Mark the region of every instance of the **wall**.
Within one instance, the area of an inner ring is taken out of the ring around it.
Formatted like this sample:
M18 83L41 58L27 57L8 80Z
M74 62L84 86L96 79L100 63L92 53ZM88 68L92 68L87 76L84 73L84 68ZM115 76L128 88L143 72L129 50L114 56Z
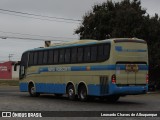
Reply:
M0 63L0 79L12 79L12 62L9 61L9 62Z
M14 65L12 65L12 79L19 79L19 68L20 68L18 64L17 68L17 71L14 71Z

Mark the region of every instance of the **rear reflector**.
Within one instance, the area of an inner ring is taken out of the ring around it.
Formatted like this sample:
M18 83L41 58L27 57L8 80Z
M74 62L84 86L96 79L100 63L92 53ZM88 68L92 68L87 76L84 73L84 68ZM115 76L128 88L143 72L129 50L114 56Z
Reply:
M147 73L146 75L146 83L148 84L149 79L149 75Z
M111 78L111 81L114 85L116 82L116 75L114 73Z

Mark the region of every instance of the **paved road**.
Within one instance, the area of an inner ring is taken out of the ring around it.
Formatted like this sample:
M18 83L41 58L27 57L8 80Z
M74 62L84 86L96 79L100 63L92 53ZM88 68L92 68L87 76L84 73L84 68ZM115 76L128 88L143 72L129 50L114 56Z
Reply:
M160 93L157 93L144 95L128 96L120 98L120 100L116 103L107 103L103 101L97 100L87 102L73 101L69 101L66 97L58 98L57 98L53 95L42 95L39 97L30 97L27 93L23 93L19 92L19 88L17 87L10 87L0 86L0 111L159 111L160 109ZM60 118L63 119L65 118Z

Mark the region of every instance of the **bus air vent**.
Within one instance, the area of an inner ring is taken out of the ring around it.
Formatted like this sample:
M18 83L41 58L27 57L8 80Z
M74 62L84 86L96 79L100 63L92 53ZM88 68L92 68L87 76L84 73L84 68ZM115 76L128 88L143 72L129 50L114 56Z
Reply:
M109 89L108 82L108 77L106 76L100 76L100 94L103 95L108 93L108 87Z

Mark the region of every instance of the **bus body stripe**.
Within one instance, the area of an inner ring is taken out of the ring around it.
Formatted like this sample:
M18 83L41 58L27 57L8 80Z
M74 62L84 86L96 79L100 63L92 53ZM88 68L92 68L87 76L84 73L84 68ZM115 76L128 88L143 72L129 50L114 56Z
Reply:
M115 46L115 50L118 52L147 52L147 50L143 49L123 49L123 47L121 46Z
M75 71L96 71L111 70L117 70L115 69L122 70L126 70L126 66L124 65L99 65L95 66L78 66L66 67L64 67L68 69L63 70L56 70L56 68L64 68L62 67L54 67L54 70L49 70L52 68L48 67L40 67L38 71L36 72L29 73L26 75L39 74L43 72L60 72ZM138 65L138 67L139 69L137 70L148 70L148 65Z

